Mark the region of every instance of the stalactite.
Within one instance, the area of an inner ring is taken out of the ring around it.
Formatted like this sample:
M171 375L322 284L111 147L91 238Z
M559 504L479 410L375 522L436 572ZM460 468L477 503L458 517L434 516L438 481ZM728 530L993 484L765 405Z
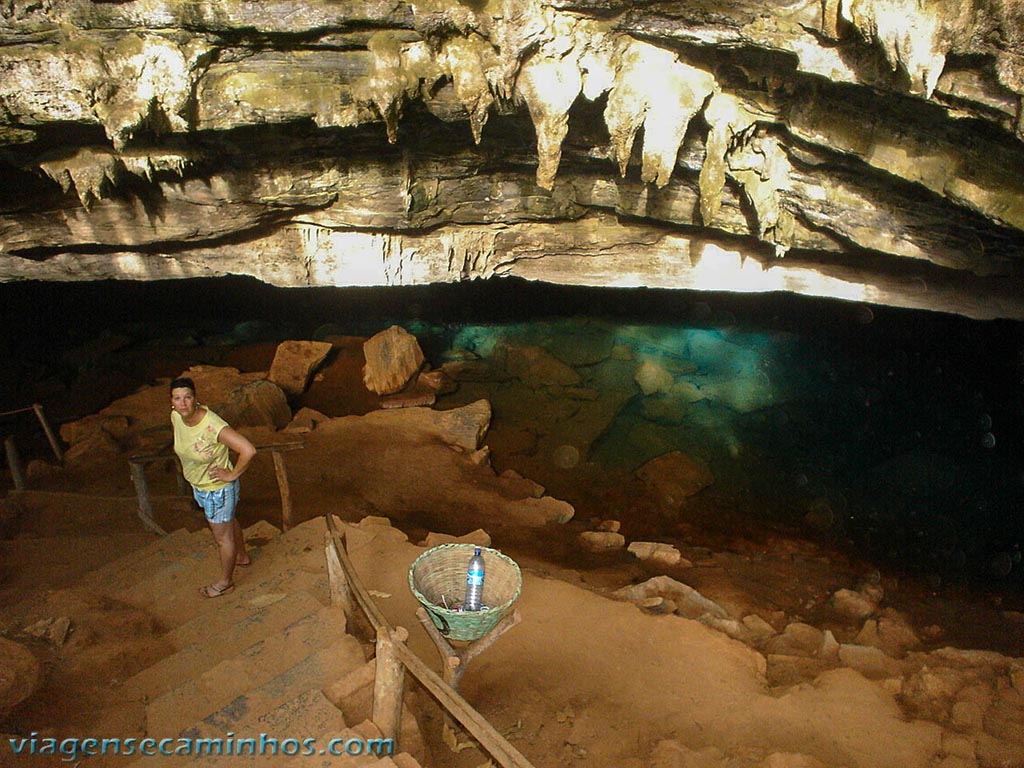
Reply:
M384 123L389 143L397 142L397 126L401 111L407 82L402 71L400 53L391 36L386 33L379 33L372 38L368 45L369 50L374 54L375 70L365 85L365 90L358 94L361 100L367 101L375 107Z
M680 62L674 53L640 41L620 41L614 54L615 70L603 118L610 132L613 158L617 161L621 175L625 175L635 138L640 126L644 127L642 181L663 187L667 184L675 166L677 154L691 119L697 114L716 87L714 78L710 73ZM658 78L651 77L651 72L658 72Z
M185 154L167 152L150 154L134 152L118 153L109 149L93 147L80 149L70 156L45 158L38 162L38 167L50 178L55 181L68 193L73 187L83 206L88 207L95 201L102 199L118 188L129 174L152 182L155 173L169 173L181 177L194 160Z
M950 12L940 3L919 0L848 0L840 5L841 17L850 23L863 35L879 44L893 70L901 69L910 78L910 92L930 98L945 65L946 54L949 48L944 29L944 15Z
M467 37L453 37L443 42L438 62L444 72L452 81L456 95L468 112L472 134L476 143L480 143L483 128L487 121L494 98L488 73L498 67L497 55L492 45L474 33Z
M791 247L795 222L791 214L781 206L779 191L789 186L790 165L787 156L776 139L757 126L752 126L735 141L727 156L728 172L741 184L747 198L755 210L757 218L757 238L775 244L776 256L782 257Z
M559 58L536 55L526 61L521 68L517 82L517 92L527 105L536 130L538 159L537 184L546 189L552 189L561 156L561 146L568 129L568 111L582 89L582 75L575 59L569 56Z
M727 156L737 137L743 135L759 120L774 120L776 116L753 108L728 94L716 92L709 100L702 114L709 128L705 144L705 156L699 176L701 218L704 226L710 226L719 211L728 168Z

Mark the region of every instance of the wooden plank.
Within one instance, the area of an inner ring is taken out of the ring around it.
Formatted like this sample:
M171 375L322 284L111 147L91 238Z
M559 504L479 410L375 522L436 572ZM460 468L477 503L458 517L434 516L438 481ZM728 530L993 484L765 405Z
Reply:
M283 458L277 450L272 451L276 477L280 493L282 508L282 531L288 531L293 525L293 517L289 483L286 469Z
M13 436L7 436L4 441L7 463L11 474L15 490L25 490L26 486L25 478L21 462Z
M331 604L342 608L348 620L352 620L355 607L347 578L339 559L333 540L328 538L324 548L328 567L328 573L331 595Z
M129 457L129 462L145 464L168 459L175 458L176 454L172 451L165 450L158 453L144 454L134 454ZM289 451L305 448L306 444L301 442L259 444L254 446L258 452L273 451Z
M480 746L504 768L534 768L530 761L517 750L478 712L408 648L403 644L394 644L394 651L404 665L434 697L476 740Z
M33 409L44 431L59 464L63 464L64 459L62 450L54 432L44 412L42 404L34 404Z
M153 511L150 499L144 468L141 463L130 462L132 481L135 487L138 501L137 512L140 519L148 529L162 536L168 536L167 532L158 525L153 517Z
M403 645L404 641L408 639L408 631L400 627L394 630L381 628L377 633L375 675L372 711L372 719L385 738L393 739L397 747L399 742L405 680L405 667L396 652L396 648Z
M328 514L326 518L330 534L330 539L334 546L352 592L361 608L369 620L375 633L383 629L391 629L390 624L361 582L344 546L343 535L334 523L333 519Z

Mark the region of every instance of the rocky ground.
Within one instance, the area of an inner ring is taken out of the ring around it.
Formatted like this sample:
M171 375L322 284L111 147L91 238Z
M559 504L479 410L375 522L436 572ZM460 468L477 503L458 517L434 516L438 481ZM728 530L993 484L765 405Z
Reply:
M523 451L524 428L506 404L538 398L529 375L553 378L567 373L533 349L517 351L519 389L509 380L494 401L481 399L486 378L458 366L447 369L460 385L454 394L436 393L436 408L379 408L411 399L379 398L362 384L362 339L336 338L317 375L289 396L273 343L223 349L216 364L192 369L201 397L260 444L302 441L305 447L284 453L296 522L330 512L350 521L385 515L402 534L359 564L393 622L411 627L413 648L435 666L436 656L412 614L413 600L403 582L413 548L433 531L463 536L479 528L524 568L523 621L475 663L463 681L463 693L538 766L879 766L1024 766L1024 622L1007 597L941 593L781 526L737 527L740 503L709 490L699 462L678 454L663 475L651 464L646 477L602 475L564 449L546 470L542 459L555 451ZM159 450L168 437L165 379L212 357L194 348L125 353L151 383L60 430L69 447L63 469L38 459L28 467L30 492L6 499L2 602L53 599L87 569L135 546L146 536L134 513L127 456ZM57 732L120 725L95 722L96 703L117 698L112 682L163 653L159 629L132 605L103 604L75 613L65 631L4 623L4 635L31 650L42 663L41 688L0 720L0 732ZM245 477L241 520L280 522L280 499L271 456L263 452ZM189 502L177 496L173 463L163 460L146 469L158 522L168 528L202 526ZM486 759L472 748L452 753L434 736L434 764L474 768ZM286 372L305 383L301 354ZM431 705L424 699L417 704L430 734ZM693 499L681 515L673 493ZM577 467L575 492L563 471ZM677 514L666 524L666 504L675 504ZM578 403L603 403L580 391ZM78 395L100 400L100 389Z

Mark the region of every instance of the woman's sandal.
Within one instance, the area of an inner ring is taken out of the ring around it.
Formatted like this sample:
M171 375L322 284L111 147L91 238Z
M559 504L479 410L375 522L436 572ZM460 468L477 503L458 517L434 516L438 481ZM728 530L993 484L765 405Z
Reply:
M200 595L206 598L214 598L219 597L230 592L234 589L234 584L229 584L221 589L214 584L210 584L200 588L199 591Z

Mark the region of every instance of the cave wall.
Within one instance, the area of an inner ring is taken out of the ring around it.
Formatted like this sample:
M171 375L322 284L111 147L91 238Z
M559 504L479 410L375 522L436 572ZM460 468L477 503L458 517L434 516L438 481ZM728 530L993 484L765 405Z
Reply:
M1024 248L1024 4L1014 0L833 0L785 2L626 2L574 0L273 1L209 0L2 0L0 9L0 280L156 279L244 274L281 286L409 285L511 275L566 284L802 293L991 317L1024 318L1021 259Z

